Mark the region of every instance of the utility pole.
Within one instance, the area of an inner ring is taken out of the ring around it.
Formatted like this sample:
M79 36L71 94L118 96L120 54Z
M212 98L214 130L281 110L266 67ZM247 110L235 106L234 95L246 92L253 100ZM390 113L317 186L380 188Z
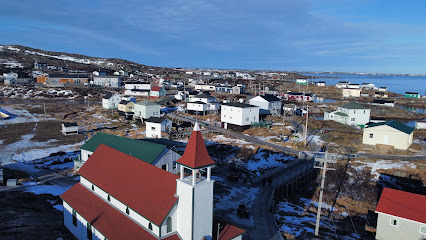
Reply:
M307 139L308 123L308 116L309 118L308 109L308 104L306 107L306 113L305 128L305 136L304 141L305 147L307 143Z
M336 156L334 155L329 155L328 152L318 152L320 153L315 153L315 164L314 168L318 168L322 170L321 184L318 205L317 216L315 230L315 236L318 236L319 232L319 227L321 212L323 193L323 191L325 187L325 181L326 171L329 170L336 170L333 168L327 168L327 163L336 163Z

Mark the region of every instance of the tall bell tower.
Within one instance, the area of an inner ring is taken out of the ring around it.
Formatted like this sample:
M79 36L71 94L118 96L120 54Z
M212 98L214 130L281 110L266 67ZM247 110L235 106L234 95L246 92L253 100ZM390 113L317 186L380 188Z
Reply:
M179 197L177 209L177 230L183 240L200 240L204 236L212 236L213 218L213 190L214 182L211 178L211 170L214 166L215 162L210 158L203 140L198 123L195 123L193 131L184 153L181 158L176 161L180 167L180 177L177 181L177 188L176 195ZM201 172L205 172L207 176L202 176Z

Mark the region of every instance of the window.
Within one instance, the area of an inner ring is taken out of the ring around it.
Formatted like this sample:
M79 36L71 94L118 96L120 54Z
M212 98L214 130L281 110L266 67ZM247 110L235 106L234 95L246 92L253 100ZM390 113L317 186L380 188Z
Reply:
M93 183L91 187L92 191L94 191L94 187Z
M163 164L162 167L162 169L167 171L167 164Z
M351 121L355 121L355 118L351 118Z
M356 110L354 110L354 113L356 113Z
M151 127L151 130L155 130L155 127Z
M168 217L166 221L167 229L167 233L171 232L172 230L172 221L171 217Z
M110 195L108 195L107 198L108 201L111 201Z
M87 238L88 240L92 240L92 228L90 223L87 223Z
M373 134L369 134L369 138L373 138Z
M390 225L394 226L398 226L399 222L397 219L395 219L391 218L390 221Z
M249 118L246 118L246 121L249 121Z
M175 169L177 168L177 165L176 161L173 161L172 165L174 170Z
M365 109L364 111L364 115L366 113Z
M420 226L420 233L426 234L426 226Z
M74 226L77 227L77 220L76 211L74 210L72 210L72 221Z
M152 223L149 223L148 227L150 231L151 230L152 232Z
M126 207L126 214L129 214L129 207Z

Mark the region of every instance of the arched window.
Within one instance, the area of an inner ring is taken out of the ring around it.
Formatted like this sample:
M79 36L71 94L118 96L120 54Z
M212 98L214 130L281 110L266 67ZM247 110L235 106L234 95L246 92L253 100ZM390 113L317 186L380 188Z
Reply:
M167 229L167 233L171 232L172 230L172 221L171 217L168 217L166 221Z
M129 207L126 207L126 214L129 214Z
M110 196L109 194L107 197L108 202L109 201L111 201Z
M92 240L92 234L93 236L92 232L92 228L90 223L87 223L87 238L88 240Z
M94 191L94 186L93 183L91 189L92 187L92 191Z
M148 227L150 231L151 230L152 232L152 223L149 223Z

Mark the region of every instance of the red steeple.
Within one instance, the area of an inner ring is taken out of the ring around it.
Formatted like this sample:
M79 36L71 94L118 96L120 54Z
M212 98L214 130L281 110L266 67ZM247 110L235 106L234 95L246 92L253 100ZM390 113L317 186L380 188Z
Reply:
M215 163L210 157L208 153L203 139L200 130L198 123L195 123L193 131L186 148L181 158L177 160L177 163L181 164L185 166L193 169L197 169L209 166L215 164Z

